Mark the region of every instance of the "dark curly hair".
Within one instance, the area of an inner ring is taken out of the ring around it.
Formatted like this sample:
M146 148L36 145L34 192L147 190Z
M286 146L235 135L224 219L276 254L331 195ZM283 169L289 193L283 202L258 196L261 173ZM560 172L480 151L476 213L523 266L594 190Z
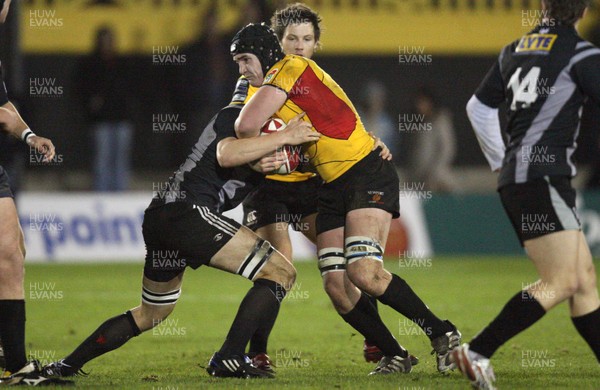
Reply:
M321 28L320 24L322 20L319 14L303 3L295 3L275 12L271 19L271 26L275 32L279 40L281 41L287 27L292 24L310 23L313 25L315 37L315 41L319 42L321 33Z
M574 25L583 15L584 11L590 4L590 0L543 0L543 2L550 18L554 19L566 25Z

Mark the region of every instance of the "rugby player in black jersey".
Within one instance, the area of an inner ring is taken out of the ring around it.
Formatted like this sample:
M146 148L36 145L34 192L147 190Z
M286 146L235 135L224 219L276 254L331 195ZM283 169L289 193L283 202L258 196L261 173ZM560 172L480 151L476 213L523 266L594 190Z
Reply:
M588 0L541 0L543 19L538 27L520 39L506 46L467 105L467 111L484 153L493 170L500 172L498 187L502 203L522 245L538 271L540 279L518 292L504 307L497 317L471 341L452 352L457 367L472 381L473 386L483 389L492 389L495 378L489 360L500 346L541 319L545 313L564 301L568 301L572 323L600 361L600 308L594 264L576 212L575 193L570 181L576 172L572 157L575 150L583 102L589 98L600 105L600 50L579 36L575 27L588 5ZM504 102L507 106L507 133L509 140L505 148L500 131L498 108Z
M41 375L39 363L34 360L27 362L25 343L25 326L24 269L25 249L23 233L19 221L12 193L10 189L6 171L0 165L0 347L4 359L2 367L6 371L0 373L0 386L11 385L19 385L40 386L54 384L69 384L70 382L47 378ZM49 139L35 135L23 120L14 106L8 99L6 88L2 79L2 69L0 64L0 130L7 132L17 138L21 138L29 146L31 150L44 156L44 162L50 162L55 157L55 149L53 144ZM0 0L0 23L4 23L8 13L11 0Z
M291 263L266 241L260 238L247 228L221 214L237 206L245 196L264 176L252 170L245 164L257 161L254 166L262 172L270 172L282 165L281 155L270 155L285 144L295 145L318 140L318 136L299 117L289 122L286 129L269 136L237 140L234 125L242 106L231 105L222 109L206 126L188 157L170 179L164 189L157 192L146 211L142 228L146 251L141 304L125 313L107 320L67 357L44 367L44 373L50 376L75 376L88 361L119 347L133 337L156 326L172 312L180 295L184 270L188 266L194 269L204 265L240 275L252 281L254 285L243 299L223 346L212 357L207 368L210 375L221 377L273 377L270 373L257 369L244 354L245 347L258 327L264 322L273 323L281 301L294 282L295 270ZM283 56L280 49L262 51L261 60L251 59L246 65L259 77L274 63ZM176 258L168 262L155 261L167 252L176 253Z

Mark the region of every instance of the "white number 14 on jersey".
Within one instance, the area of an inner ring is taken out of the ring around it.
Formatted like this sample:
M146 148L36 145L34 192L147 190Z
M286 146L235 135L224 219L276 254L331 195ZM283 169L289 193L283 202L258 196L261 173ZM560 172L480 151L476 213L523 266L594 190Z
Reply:
M512 76L507 87L513 90L513 98L511 106L511 111L516 111L518 102L523 104L522 108L529 108L531 104L535 102L538 98L537 87L539 76L541 71L540 67L533 67L520 82L520 75L523 68L519 67Z

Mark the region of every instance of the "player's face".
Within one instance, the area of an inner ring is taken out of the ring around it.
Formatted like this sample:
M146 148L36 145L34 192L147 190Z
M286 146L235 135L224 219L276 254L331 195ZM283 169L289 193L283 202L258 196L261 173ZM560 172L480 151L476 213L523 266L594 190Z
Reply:
M0 11L0 23L4 23L7 17L11 0L5 0L1 10Z
M292 54L302 56L308 58L312 58L318 43L315 39L314 28L311 22L305 22L307 23L291 24L286 27L282 40L282 47L285 54Z
M252 86L258 87L262 85L263 80L264 76L262 70L260 62L257 56L251 53L242 53L234 56L233 59L238 65L239 69L239 74L245 76L248 80Z

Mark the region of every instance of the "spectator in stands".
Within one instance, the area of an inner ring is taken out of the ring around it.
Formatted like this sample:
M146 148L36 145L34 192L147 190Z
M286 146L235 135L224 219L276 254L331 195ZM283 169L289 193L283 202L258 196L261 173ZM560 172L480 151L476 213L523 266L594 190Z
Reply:
M229 53L222 48L229 45L230 37L236 32L222 30L219 25L217 3L212 3L202 18L201 28L196 39L189 45L182 48L185 56L185 66L178 66L162 67L161 71L166 72L164 81L166 89L170 90L170 101L171 109L182 117L182 122L186 123L188 131L183 134L172 139L173 158L187 152L190 143L195 143L197 139L197 134L217 111L222 107L226 106L230 100L230 86L235 84L236 69ZM174 166L178 161L170 161Z
M102 27L97 30L94 48L92 54L82 60L77 73L78 77L77 83L87 120L93 132L95 153L94 158L94 189L98 191L121 191L128 189L130 174L130 159L133 131L133 126L130 121L130 94L133 89L129 87L128 67L124 59L118 56L116 48L115 35L112 29L108 27Z
M360 112L360 116L363 123L367 129L372 129L372 133L388 146L393 156L393 160L396 165L400 156L400 144L401 140L396 124L391 117L385 110L386 106L387 92L383 83L377 80L371 80L367 82L365 89L364 104L363 108Z
M450 112L439 105L434 94L426 88L420 88L415 97L414 106L415 114L409 115L400 122L400 127L413 135L413 141L409 153L409 165L408 174L411 181L422 184L429 190L441 192L450 192L455 190L456 186L452 169L452 165L456 152L456 144L455 133Z

